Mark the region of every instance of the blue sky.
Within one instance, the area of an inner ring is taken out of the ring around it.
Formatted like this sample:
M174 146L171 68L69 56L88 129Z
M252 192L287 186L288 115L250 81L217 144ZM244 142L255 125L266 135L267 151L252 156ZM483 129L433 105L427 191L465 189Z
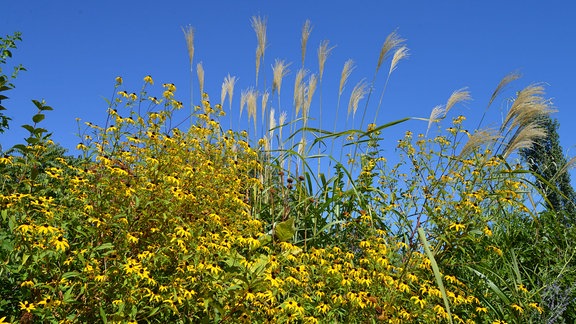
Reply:
M192 25L195 29L195 63L203 62L207 90L214 104L219 101L222 80L229 73L239 78L235 93L232 117L237 129L248 127L245 117L237 118L241 90L254 84L256 38L249 19L256 14L268 19L268 44L260 73L271 83L271 63L278 58L291 62L290 72L283 84L283 110L290 111L292 79L300 66L300 35L303 23L309 18L314 27L308 43L307 69L317 72L316 48L323 39L335 47L327 61L322 87L323 120L333 125L338 84L343 63L351 57L357 66L348 82L338 120L340 129L345 127L347 96L356 82L363 78L371 79L382 44L389 33L396 30L406 41L411 56L400 63L389 82L378 118L379 124L405 117L427 117L434 106L444 104L452 92L467 86L475 100L455 108L451 115L465 114L470 128L475 127L496 85L509 72L518 71L523 75L491 108L486 126L497 125L515 91L533 82L543 82L558 111L554 116L559 119L561 143L570 157L576 155L576 129L572 124L576 117L575 75L576 69L576 5L571 1L279 1L57 1L7 0L3 2L0 34L5 35L18 31L23 32L23 41L14 53L14 63L21 63L29 70L21 74L4 104L13 120L11 131L0 138L4 148L21 140L26 134L16 126L29 122L35 111L30 99L45 99L55 110L48 114L43 126L52 131L54 140L74 152L74 146L79 142L76 118L97 123L105 121L106 99L112 97L115 76L123 76L127 92L139 92L144 76L150 74L156 83L152 91L161 95L161 83L172 82L178 87L177 98L186 104L190 102L190 65L181 26ZM424 131L425 122L410 121L384 133L390 152L404 130ZM376 99L381 91L389 62L375 82ZM319 100L315 97L311 110L317 112ZM193 79L195 98L199 98L196 79Z

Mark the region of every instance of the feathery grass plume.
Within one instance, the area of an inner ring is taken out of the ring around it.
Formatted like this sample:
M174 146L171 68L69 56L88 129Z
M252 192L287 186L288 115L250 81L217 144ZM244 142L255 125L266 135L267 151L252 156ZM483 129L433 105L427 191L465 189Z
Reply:
M495 89L486 107L482 116L479 121L478 126L475 128L479 129L481 126L486 115L488 110L494 101L500 94L508 84L520 78L522 76L518 73L514 72L507 75L503 78Z
M307 142L305 137L302 137L298 144L297 149L298 154L304 158L305 151Z
M381 49L378 60L377 64L376 73L379 70L384 60L388 57L391 50L397 47L403 43L404 39L400 38L400 36L394 31L388 35Z
M522 149L529 149L534 145L536 140L547 137L547 133L545 129L539 126L535 121L531 123L518 128L516 132L509 142L507 143L506 148L503 153L503 156L506 158L512 153L517 150Z
M484 145L490 145L496 142L501 137L496 130L492 129L482 129L477 131L472 135L471 135L458 156L459 158L463 158L467 156L476 150Z
M573 157L564 164L556 174L550 181L553 181L560 176L568 171L568 170L573 168L576 167L576 157Z
M194 35L195 29L191 26L189 25L185 27L181 27L184 34L187 46L187 47L191 69L192 71L192 64L194 56L194 49L195 51L194 42Z
M348 59L344 64L341 74L341 77L339 87L339 96L341 96L342 92L347 81L352 72L355 68L354 62L352 59Z
M454 91L447 101L444 111L444 118L452 108L452 107L458 103L459 103L471 100L470 92L466 90L468 88L461 88L461 89Z
M222 82L221 99L221 104L223 105L225 100L226 94L228 97L230 110L232 107L232 101L234 89L237 79L235 76L230 76L230 74L228 74L224 79L223 84Z
M262 94L261 103L261 110L262 118L264 121L267 106L268 106L269 93L270 92L266 91Z
M533 84L520 91L515 99L502 124L501 130L504 130L507 126L510 130L516 127L523 127L537 118L543 115L549 114L555 111L550 105L550 101L543 98L544 88L540 85Z
M308 40L313 28L312 28L310 20L306 20L304 24L302 29L301 42L301 52L302 58L301 56L302 67L304 66L307 44Z
M302 111L302 115L304 119L304 123L308 122L307 121L308 116L313 96L315 92L317 85L318 79L315 73L309 76L308 85L306 88L306 98Z
M287 112L283 110L279 117L278 122L279 125L278 130L279 146L280 150L283 150L283 137L282 135L284 126L286 122L287 116ZM282 159L281 166L282 170L284 167L285 159Z
M273 72L273 79L272 92L277 91L280 96L281 87L283 78L289 73L288 66L289 68L290 63L286 64L287 63L283 60L276 59L274 65L272 66Z
M367 84L363 78L361 81L356 84L352 91L349 101L348 109L348 113L347 115L349 118L349 116L352 111L354 119L360 100L367 94Z
M273 108L270 110L269 117L269 121L268 119L269 127L268 131L269 133L269 138L271 142L273 137L273 136L275 128L276 128L275 110Z
M247 102L248 94L249 89L245 89L241 91L240 114L240 118L242 115L242 113L245 106Z
M192 26L188 25L188 26L182 28L185 38L187 47L187 51L189 56L190 72L190 105L191 113L194 108L193 91L193 62L195 49L194 44L194 35L195 31Z
M406 46L402 46L396 50L393 56L388 75L390 76L397 66L400 61L408 57L409 56L408 49Z
M205 75L202 62L198 62L196 70L197 70L198 82L199 80L200 94L203 95L204 93L204 77Z
M266 19L259 16L253 16L251 19L251 23L257 37L256 60L256 87L258 83L258 78L261 60L264 56L267 44L266 29L266 23L267 25Z
M507 85L512 82L520 78L521 74L517 73L516 71L505 76L500 82L494 91L489 101L488 106L492 106L491 105L496 98Z
M279 136L281 140L282 138L282 130L286 122L287 116L287 112L283 110L279 117L278 121L279 127Z
M329 40L323 40L320 45L317 52L318 56L319 70L319 79L322 80L325 64L326 61L331 52L335 47L329 47Z
M305 77L308 72L308 71L303 68L301 68L297 73L295 78L294 91L294 101L295 113L295 117L297 117L304 102L304 98L305 86L303 82L304 77Z
M445 111L443 107L439 105L433 108L430 115L428 119L428 124L426 132L426 136L428 136L428 133L431 127L432 123L437 122L444 118L445 116Z
M248 114L248 120L253 119L255 132L256 132L257 114L257 95L258 97L257 91L252 88L251 88L247 91L246 96L246 102Z

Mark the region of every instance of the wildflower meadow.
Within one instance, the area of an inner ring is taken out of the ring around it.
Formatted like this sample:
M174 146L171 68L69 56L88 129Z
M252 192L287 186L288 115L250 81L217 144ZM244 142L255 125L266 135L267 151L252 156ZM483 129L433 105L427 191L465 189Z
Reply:
M182 28L190 60L190 87L147 76L119 76L109 84L115 91L101 112L107 117L104 125L78 120L78 144L73 155L53 140L42 122L53 108L43 101L33 101L35 111L25 129L30 133L20 144L2 148L0 159L0 323L512 323L568 323L576 320L574 240L576 232L564 210L547 208L545 193L536 185L538 178L520 155L551 135L537 121L554 115L542 83L516 90L500 126L484 129L482 122L454 112L472 97L466 88L446 95L446 103L433 109L429 115L376 123L388 83L409 54L408 45L396 31L389 34L375 57L374 77L347 84L356 64L350 59L337 68L341 75L337 92L321 88L332 46L325 40L315 52L306 44L312 29L309 20L302 27L301 46L294 62L267 58L266 19L253 16L251 23L257 37L254 86L239 90L232 72L223 80L221 93L204 93L204 68L195 58L194 28ZM0 77L0 131L5 132L10 124L10 94L25 67L12 63L12 52L22 37L17 33L1 38ZM521 76L510 73L488 95L487 115L491 104ZM402 138L384 139L381 132L413 121L422 131L406 131ZM143 80L139 89L126 89L123 78ZM248 129L235 129L232 115L247 122ZM331 116L350 125L345 130L326 117L329 108ZM183 103L178 94L190 91L194 103ZM331 96L337 107L323 107L321 98ZM540 177L552 192L562 196L551 180ZM318 55L316 67L306 62L309 55ZM261 67L272 63L272 74ZM384 80L384 87L376 87L376 80Z

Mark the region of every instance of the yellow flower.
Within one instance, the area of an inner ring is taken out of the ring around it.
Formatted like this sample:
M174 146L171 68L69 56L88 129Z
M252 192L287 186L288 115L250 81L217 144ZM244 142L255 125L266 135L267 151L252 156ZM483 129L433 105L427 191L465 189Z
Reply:
M151 76L149 75L148 75L144 77L144 82L152 85L154 84L154 82Z
M173 92L176 91L176 88L174 84L170 83L167 83L163 84L163 87L167 89L167 91Z
M322 303L320 303L317 307L316 305L316 310L321 314L325 314L330 310L330 306L326 304Z
M35 308L34 304L29 303L28 301L18 303L20 304L20 309L25 311L29 313L30 312L35 309Z
M122 77L118 76L115 78L115 80L117 84L117 85L121 85L123 82L123 81Z
M528 293L528 291L524 285L523 284L519 284L517 288L518 288L518 290L523 292Z
M420 308L424 308L424 307L426 304L426 300L422 299L421 300L418 296L415 296L411 297L411 299L414 303L415 304L420 306Z
M52 240L52 244L55 246L57 251L62 249L63 253L69 246L68 241L61 235L54 239Z
M28 280L23 282L22 281L21 287L32 287L34 286L34 282L30 280Z
M465 229L465 225L460 223L452 223L449 227L449 229L455 229L457 231L463 230Z
M517 311L517 312L521 314L524 311L522 307L516 304L512 304L511 307L512 308Z
M178 236L183 238L187 238L191 237L191 233L190 233L188 228L185 226L179 226L175 228L176 234Z
M487 308L485 307L476 307L476 312L479 313L485 313L486 315L487 311Z
M45 223L45 224L42 225L37 227L39 233L42 234L50 234L56 232L58 229L49 225Z
M530 303L529 306L535 309L541 314L543 313L543 309L536 303L532 302L534 303Z
M94 280L97 282L102 282L106 281L107 278L106 275L98 275L94 277Z
M433 309L436 313L437 317L443 318L447 319L448 318L448 314L445 309L441 306L439 305L437 305L433 307Z
M171 99L174 95L174 93L172 91L166 90L163 93L163 97L167 99Z
M10 323L5 321L6 317L2 317L1 319L0 317L0 324L4 324L7 323L5 324Z

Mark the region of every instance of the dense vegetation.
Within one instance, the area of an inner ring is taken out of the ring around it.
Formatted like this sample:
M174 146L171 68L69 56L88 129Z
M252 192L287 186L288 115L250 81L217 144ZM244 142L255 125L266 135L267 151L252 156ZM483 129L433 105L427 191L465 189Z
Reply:
M410 118L379 125L364 123L367 116L377 115L380 104L370 113L367 100L359 128L340 131L309 124L313 95L322 82L324 64L331 50L327 41L320 44L318 74L305 75L306 42L312 27L306 22L302 34L302 67L295 76L292 121L283 112L278 118L268 103L276 96L281 107L281 87L289 64L275 60L272 91L243 90L239 109L247 107L248 118L254 120L254 131L225 130L221 122L226 98L231 108L235 78L228 76L223 83L220 103L213 105L204 91L203 68L197 65L201 102L186 113L177 98L175 85L166 82L159 91L151 76L145 76L139 93L123 88L122 77L116 78L115 95L109 102L106 125L88 125L77 148L82 156L70 157L40 125L51 107L38 100L25 143L3 150L1 159L0 217L0 322L247 323L555 323L575 321L575 283L573 192L544 177L567 178L566 167L551 175L538 173L533 163L521 163L517 150L527 153L552 133L540 124L553 112L539 84L518 91L500 129L467 131L465 116L450 116L452 107L470 98L466 89L453 92L446 104L431 111L426 134L407 133L398 141L394 160L383 154L381 132ZM391 61L386 81L408 52L403 40L394 32L385 41L376 66L376 76L385 62ZM256 85L266 46L266 22L257 17L251 21L257 33ZM359 82L351 92L347 111L355 116L360 100L373 92L373 83ZM20 35L2 38L0 68L5 68ZM352 60L344 63L338 96L338 109L347 79L354 68ZM20 65L10 77L0 70L0 92L10 91ZM490 98L490 105L517 76L511 74L500 83ZM194 58L193 28L184 29L192 66ZM262 101L263 129L257 130L257 100ZM553 197L564 206L556 209L549 198L539 205L539 197ZM0 114L0 130L8 129L10 118ZM181 115L186 114L186 129L181 129ZM332 148L330 154L319 153L321 148Z

